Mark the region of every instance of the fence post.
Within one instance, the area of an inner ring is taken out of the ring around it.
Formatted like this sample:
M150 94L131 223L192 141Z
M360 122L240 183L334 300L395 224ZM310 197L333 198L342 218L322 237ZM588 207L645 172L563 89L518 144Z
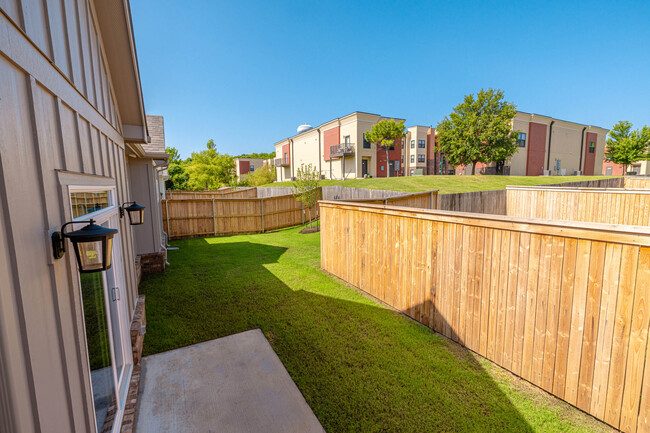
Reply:
M262 198L260 199L261 213L261 232L264 233L264 209L263 202L264 198Z
M214 235L216 236L217 231L216 230L216 223L215 204L215 200L213 197L212 201L212 205L213 221L213 227Z
M432 190L430 193L431 198L430 201L430 209L434 209L434 194Z

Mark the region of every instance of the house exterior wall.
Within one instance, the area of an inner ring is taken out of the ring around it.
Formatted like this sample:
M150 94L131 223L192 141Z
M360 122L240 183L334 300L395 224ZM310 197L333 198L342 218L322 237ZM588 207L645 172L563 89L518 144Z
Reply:
M134 238L135 251L136 255L155 253L161 252L163 248L162 233L162 218L160 210L160 199L157 182L156 183L157 176L153 162L146 159L139 159L135 160L130 160L127 166L130 185L131 200L135 201L139 204L146 207L144 214L144 224L131 227Z
M53 230L72 219L69 192L70 184L115 186L118 202L130 199L125 146L119 112L115 103L113 82L106 64L106 58L93 2L84 0L46 1L6 0L0 3L0 138L0 299L0 432L94 432L93 404L83 318L79 276L73 253L69 252L61 260L53 260L48 230ZM119 222L128 311L133 313L137 292L133 235L126 217Z

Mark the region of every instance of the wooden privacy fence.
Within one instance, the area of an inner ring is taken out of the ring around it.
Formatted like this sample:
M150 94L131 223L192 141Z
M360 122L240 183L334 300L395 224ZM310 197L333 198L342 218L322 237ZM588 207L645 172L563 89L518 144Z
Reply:
M292 195L266 198L223 198L201 199L175 199L162 201L162 214L164 230L171 239L187 237L227 235L250 233L262 233L266 231L298 225L308 221L309 211L298 201ZM311 209L312 218L316 218L318 214L318 204Z
M166 198L170 200L199 199L209 199L216 198L220 199L225 198L257 198L257 188L251 187L249 188L242 188L228 189L213 191L182 191L170 190L166 191Z
M527 219L493 215L410 209L351 203L323 201L320 205L322 268L549 392L615 427L627 432L650 432L650 362L646 362L650 319L650 228Z
M650 189L650 177L626 177L624 181L624 188L635 188Z
M506 190L503 189L499 190L492 190L461 193L445 194L439 194L437 209L461 212L471 212L501 215L507 215L507 197ZM539 187L576 187L613 188L619 188L623 187L623 177L615 177L617 178L600 179L588 181L568 182Z
M650 226L650 190L632 189L566 188L529 187L509 186L505 189L507 193L507 215L518 217L577 221L616 224Z
M506 195L505 190L488 190L486 191L479 191L462 193L444 194L438 195L438 200L437 209L464 212L471 212L491 214L506 215Z
M428 209L436 209L437 203L437 195L438 191L427 191L425 192L409 194L395 197L383 198L366 198L345 200L345 201L358 203L392 205L406 207Z

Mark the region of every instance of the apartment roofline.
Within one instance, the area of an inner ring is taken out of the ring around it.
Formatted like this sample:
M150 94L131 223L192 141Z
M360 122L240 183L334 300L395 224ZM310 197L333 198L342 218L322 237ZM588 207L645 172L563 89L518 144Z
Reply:
M393 119L399 121L405 121L405 119L397 117L385 116L379 114L360 111L355 111L349 114L336 118L332 119L322 123L321 124L301 133L282 139L274 143L273 145L276 146L288 140L291 140L296 138L310 133L328 124L333 122L342 120L347 118L356 114L364 114L368 115L377 116L386 119Z
M530 113L518 110L518 114L519 113L527 115L543 117L553 120L584 127L585 126L592 128L598 128L608 132L611 131L607 128L604 128L600 126L587 124L585 123L580 123L557 118L550 116L537 113Z

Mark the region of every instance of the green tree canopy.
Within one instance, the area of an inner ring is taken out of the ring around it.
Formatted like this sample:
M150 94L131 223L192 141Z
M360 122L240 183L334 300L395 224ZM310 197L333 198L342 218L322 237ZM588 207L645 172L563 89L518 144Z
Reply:
M200 152L193 152L186 164L186 171L189 175L189 179L188 183L189 189L196 190L215 190L223 186L231 184L234 174L234 170L235 166L233 157L223 154L218 153L214 142L212 139L207 142L207 149Z
M618 164L624 164L627 171L630 165L635 162L645 160L650 160L650 128L646 126L636 130L632 130L632 124L627 121L620 121L613 126L606 141L607 145L605 153L606 159Z
M311 164L306 165L303 163L297 170L296 179L293 183L292 188L294 197L299 201L303 203L304 207L308 209L309 215L309 222L311 228L312 226L312 220L311 209L321 197L321 191L319 188L320 175L316 167Z
M248 176L246 180L250 186L259 186L271 183L275 181L275 170L273 166L267 165L263 165L262 167L257 169Z
M180 154L176 148L172 147L167 147L165 152L170 155L169 161L168 172L169 177L165 184L166 189L175 190L184 190L188 189L188 184L189 176L185 170L185 162L181 159Z
M234 158L243 158L264 159L268 159L275 158L276 153L274 150L273 152L265 153L257 153L243 154L235 156Z
M395 145L396 141L401 140L405 135L404 121L397 122L393 119L385 119L372 126L371 130L365 133L366 140L372 143L376 143L377 147L383 149L386 153L387 177L390 177L390 167L388 151Z
M455 166L472 164L472 174L475 174L476 163L500 162L513 155L517 151L516 143L517 131L512 131L512 121L516 114L516 106L504 100L504 94L502 90L489 89L485 90L481 89L476 96L472 94L465 96L463 102L454 108L453 112L442 121L436 128L440 145L440 151L444 153L450 164Z

